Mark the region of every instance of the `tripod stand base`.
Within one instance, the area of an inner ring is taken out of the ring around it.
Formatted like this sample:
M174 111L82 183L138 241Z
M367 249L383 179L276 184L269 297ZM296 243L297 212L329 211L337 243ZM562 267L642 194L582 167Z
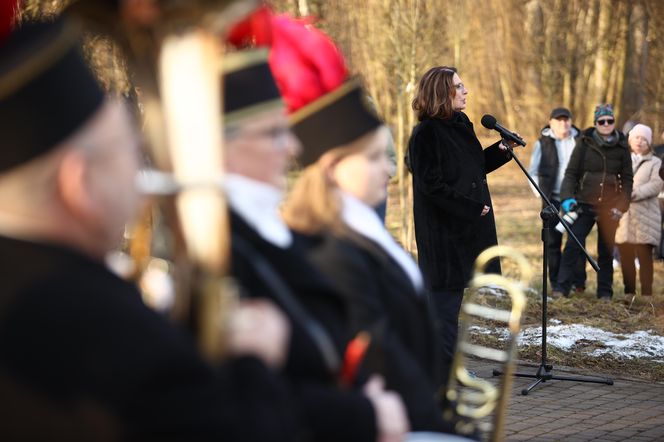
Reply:
M549 380L557 380L581 382L613 385L614 381L609 378L589 377L558 376L553 374L553 366L549 364L539 365L537 372L534 374L514 373L513 376L518 377L531 378L536 379L536 381L521 391L521 395L528 395L529 392L538 385ZM493 369L493 376L499 376L503 374L503 372Z

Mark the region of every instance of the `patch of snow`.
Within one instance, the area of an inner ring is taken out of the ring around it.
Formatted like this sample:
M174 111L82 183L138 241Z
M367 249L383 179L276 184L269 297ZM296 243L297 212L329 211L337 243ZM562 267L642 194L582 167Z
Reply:
M497 298L502 298L507 296L506 290L502 287L498 285L492 284L488 284L478 289L478 293L482 295L491 295Z
M578 324L555 325L547 327L547 344L567 352L572 351L584 351L584 347L591 347L587 354L592 357L599 357L603 355L629 359L638 358L650 359L656 362L664 363L661 357L664 353L664 337L654 334L652 330L642 331L631 333L613 333L594 327ZM517 341L518 346L535 345L541 345L542 333L541 327L531 327L522 330ZM501 340L507 339L508 333L505 328L493 329L476 326L472 326L471 333L477 334L494 335ZM551 320L551 324L555 321L559 324L561 321Z
M471 326L470 325L469 330L472 334L481 334L488 335L498 333L502 336L499 337L501 340L506 338L506 334L505 336L503 336L506 330L505 329L497 330L479 326Z

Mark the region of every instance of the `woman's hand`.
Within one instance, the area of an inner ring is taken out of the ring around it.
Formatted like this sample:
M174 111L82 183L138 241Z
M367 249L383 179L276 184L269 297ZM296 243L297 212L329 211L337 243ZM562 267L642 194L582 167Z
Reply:
M485 205L481 213L481 216L484 216L490 211L490 207Z
M508 148L514 148L518 146L519 146L519 144L512 140L508 140L504 138L502 138L499 147L503 150L508 150ZM515 132L514 133L517 137L522 138L519 133Z

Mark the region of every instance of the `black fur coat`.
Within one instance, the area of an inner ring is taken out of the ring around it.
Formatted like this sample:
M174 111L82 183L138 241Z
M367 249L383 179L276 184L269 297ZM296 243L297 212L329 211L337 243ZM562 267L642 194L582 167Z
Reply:
M510 155L499 149L498 142L483 150L470 121L464 113L456 112L448 120L434 119L425 119L414 128L409 143L409 154L412 168L414 199L414 220L420 267L423 273L427 289L434 291L461 290L467 285L471 276L475 259L485 249L497 243L496 231L492 204L486 175L509 161ZM492 273L500 273L500 264L496 261L489 266ZM485 204L492 208L485 216L480 216Z

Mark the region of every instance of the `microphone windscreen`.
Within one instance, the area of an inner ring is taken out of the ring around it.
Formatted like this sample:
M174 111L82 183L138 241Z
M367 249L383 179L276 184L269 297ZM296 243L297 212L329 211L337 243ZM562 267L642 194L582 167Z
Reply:
M481 122L481 123L485 128L490 129L494 129L497 122L496 118L491 115L487 114L482 117Z

